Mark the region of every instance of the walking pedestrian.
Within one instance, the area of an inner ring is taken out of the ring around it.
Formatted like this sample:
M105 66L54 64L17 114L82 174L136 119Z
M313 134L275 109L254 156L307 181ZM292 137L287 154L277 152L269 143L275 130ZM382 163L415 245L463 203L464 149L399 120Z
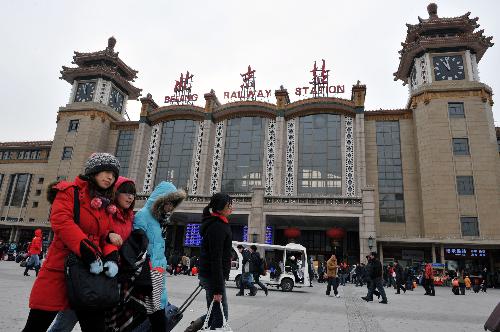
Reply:
M28 248L27 253L29 258L24 271L24 276L29 276L28 272L30 268L34 268L37 276L39 272L40 266L40 259L39 255L41 254L42 250L42 229L35 229L35 236L32 240Z
M111 219L107 209L113 197L113 186L119 174L120 165L118 160L112 155L105 153L95 153L86 161L84 174L79 176L72 182L62 181L54 185L49 186L48 199L52 204L50 216L50 220L54 236L43 265L32 289L29 302L30 312L23 332L46 331L59 311L69 309L69 302L67 294L64 267L66 257L72 252L81 258L84 263L88 265L91 273L98 274L106 268L105 275L113 278L117 272L116 255L117 251L115 246L108 242L109 238ZM83 332L95 332L104 331L104 312L80 309L75 311ZM80 223L76 224L74 218L74 211L75 199L79 201L80 209ZM74 197L75 187L79 193L79 197Z
M134 229L140 229L145 232L149 241L148 252L150 256L151 270L151 277L153 285L153 291L151 296L146 299L148 317L154 332L159 331L164 332L166 323L164 309L168 302L166 286L166 274L167 262L165 254L165 242L167 226L170 222L170 217L174 210L186 197L185 191L181 189L178 190L171 182L161 181L155 188L147 200L143 208L136 213L134 221Z
M201 249L199 263L199 277L200 283L206 292L206 296L207 308L209 308L212 302L216 302L212 309L208 324L212 330L223 326L223 319L218 302L222 302L223 311L226 319L228 318L228 304L225 285L225 280L228 280L231 267L232 241L232 233L228 218L233 212L232 199L230 196L224 193L216 193L211 198L209 205L204 208L203 213L203 220L200 229L200 234L202 237ZM192 322L185 332L194 332L201 329L205 320L206 314Z
M403 290L404 293L406 293L406 289L404 285L404 272L402 267L399 263L398 260L395 260L394 273L395 271L396 279L396 290L397 290L396 294L400 294L400 290Z
M244 289L246 288L250 289L249 296L255 296L257 293L257 288L253 284L253 276L250 270L251 257L251 253L249 249L243 247L241 244L236 247L242 256L242 273L240 279L240 289L236 296L244 296Z
M426 291L425 295L435 296L434 281L434 271L431 263L427 263L425 266L424 275L424 286Z
M257 284L264 291L266 296L268 296L268 288L259 280L260 276L260 275L265 273L265 263L263 258L261 258L256 245L251 245L250 248L251 256L250 261L250 270L252 274L254 280L254 284Z
M373 267L369 269L370 287L366 296L361 298L368 302L373 301L373 296L375 288L376 288L382 297L382 299L379 303L387 304L388 302L385 291L383 285L383 273L382 266L381 262L377 258L377 252L371 252L369 256L369 263Z
M334 296L338 298L339 298L338 291L338 287L337 272L338 268L336 256L333 253L330 258L327 262L327 283L326 296L330 296L331 289L333 286Z

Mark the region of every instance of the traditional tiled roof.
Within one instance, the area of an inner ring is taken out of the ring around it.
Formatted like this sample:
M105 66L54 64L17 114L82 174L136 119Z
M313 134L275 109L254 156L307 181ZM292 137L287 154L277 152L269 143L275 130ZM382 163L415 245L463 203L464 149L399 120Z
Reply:
M52 145L52 141L22 141L20 142L0 142L0 148L40 148L45 147L43 148L51 147Z
M141 89L137 88L131 84L137 77L137 71L126 65L118 56L119 53L114 51L114 47L116 43L116 39L112 37L108 39L108 45L106 49L101 51L86 53L74 51L73 63L79 67L74 68L63 66L60 78L65 80L71 84L78 78L83 77L95 77L104 76L114 81L122 89L126 91L130 99L137 99L140 95Z
M451 49L470 49L475 55L478 62L489 47L493 46L492 37L483 36L484 30L475 31L479 26L477 17L472 19L470 17L470 12L458 17L444 18L437 17L437 5L431 3L427 8L429 15L429 19L423 19L419 17L419 23L415 25L407 24L408 29L405 41L401 44L403 48L399 51L400 57L400 63L398 69L394 74L395 80L402 79L405 83L412 67L413 59L421 53L433 50L446 48Z

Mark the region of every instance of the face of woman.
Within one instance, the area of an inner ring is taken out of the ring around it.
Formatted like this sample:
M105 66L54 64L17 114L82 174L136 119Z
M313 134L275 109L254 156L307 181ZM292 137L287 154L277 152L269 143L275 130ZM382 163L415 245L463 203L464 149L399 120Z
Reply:
M222 215L226 217L230 216L232 214L233 210L233 208L232 203L228 203L220 213Z
M119 193L116 199L118 204L122 209L126 209L130 208L130 207L134 201L135 197L133 194L123 193Z
M107 189L111 187L114 184L115 180L115 176L113 172L109 171L101 171L95 175L95 180L98 186L102 189Z

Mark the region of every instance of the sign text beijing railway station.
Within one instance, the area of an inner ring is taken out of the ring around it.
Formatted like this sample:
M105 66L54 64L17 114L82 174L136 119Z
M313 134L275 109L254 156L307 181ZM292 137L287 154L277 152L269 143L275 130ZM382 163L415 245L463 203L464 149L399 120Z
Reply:
M345 93L345 86L342 84L330 84L329 79L329 74L330 70L326 69L326 64L323 58L321 66L318 66L315 60L313 68L309 71L312 73L312 80L306 86L296 87L294 91L295 95L312 98L319 97L327 97L332 94L338 94ZM240 90L228 91L224 91L223 96L224 99L247 101L268 98L272 96L272 89L256 89L255 78L255 74L256 70L249 65L247 71L241 74L242 82L240 86ZM191 94L193 75L187 71L186 74L181 74L179 80L175 80L174 95L169 96L165 96L165 103L170 104L193 104L193 102L198 100L198 94Z

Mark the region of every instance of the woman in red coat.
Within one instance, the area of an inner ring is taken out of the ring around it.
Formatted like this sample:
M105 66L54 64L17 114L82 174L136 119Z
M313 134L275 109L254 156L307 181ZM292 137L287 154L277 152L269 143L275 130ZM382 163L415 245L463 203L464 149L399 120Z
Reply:
M60 182L50 189L56 190L56 195L51 208L50 221L54 234L54 238L49 248L46 259L32 289L29 302L30 312L24 331L46 331L59 311L69 308L64 271L65 260L69 253L73 252L88 264L91 273L99 274L107 267L105 274L111 277L118 271L116 263L117 255L116 247L110 243L111 216L106 210L110 204L113 197L113 186L119 174L119 161L112 155L105 153L94 153L86 162L84 175L78 176L74 182ZM92 331L104 331L104 312L77 310L76 314L83 332ZM74 220L74 187L78 188L80 208L80 225L76 224Z
M42 230L40 229L36 229L35 232L35 236L32 241L28 248L29 262L31 264L27 264L24 272L24 276L29 276L28 272L31 267L35 268L36 273L37 277L39 272L40 266L40 261L39 254L41 253L42 249Z

